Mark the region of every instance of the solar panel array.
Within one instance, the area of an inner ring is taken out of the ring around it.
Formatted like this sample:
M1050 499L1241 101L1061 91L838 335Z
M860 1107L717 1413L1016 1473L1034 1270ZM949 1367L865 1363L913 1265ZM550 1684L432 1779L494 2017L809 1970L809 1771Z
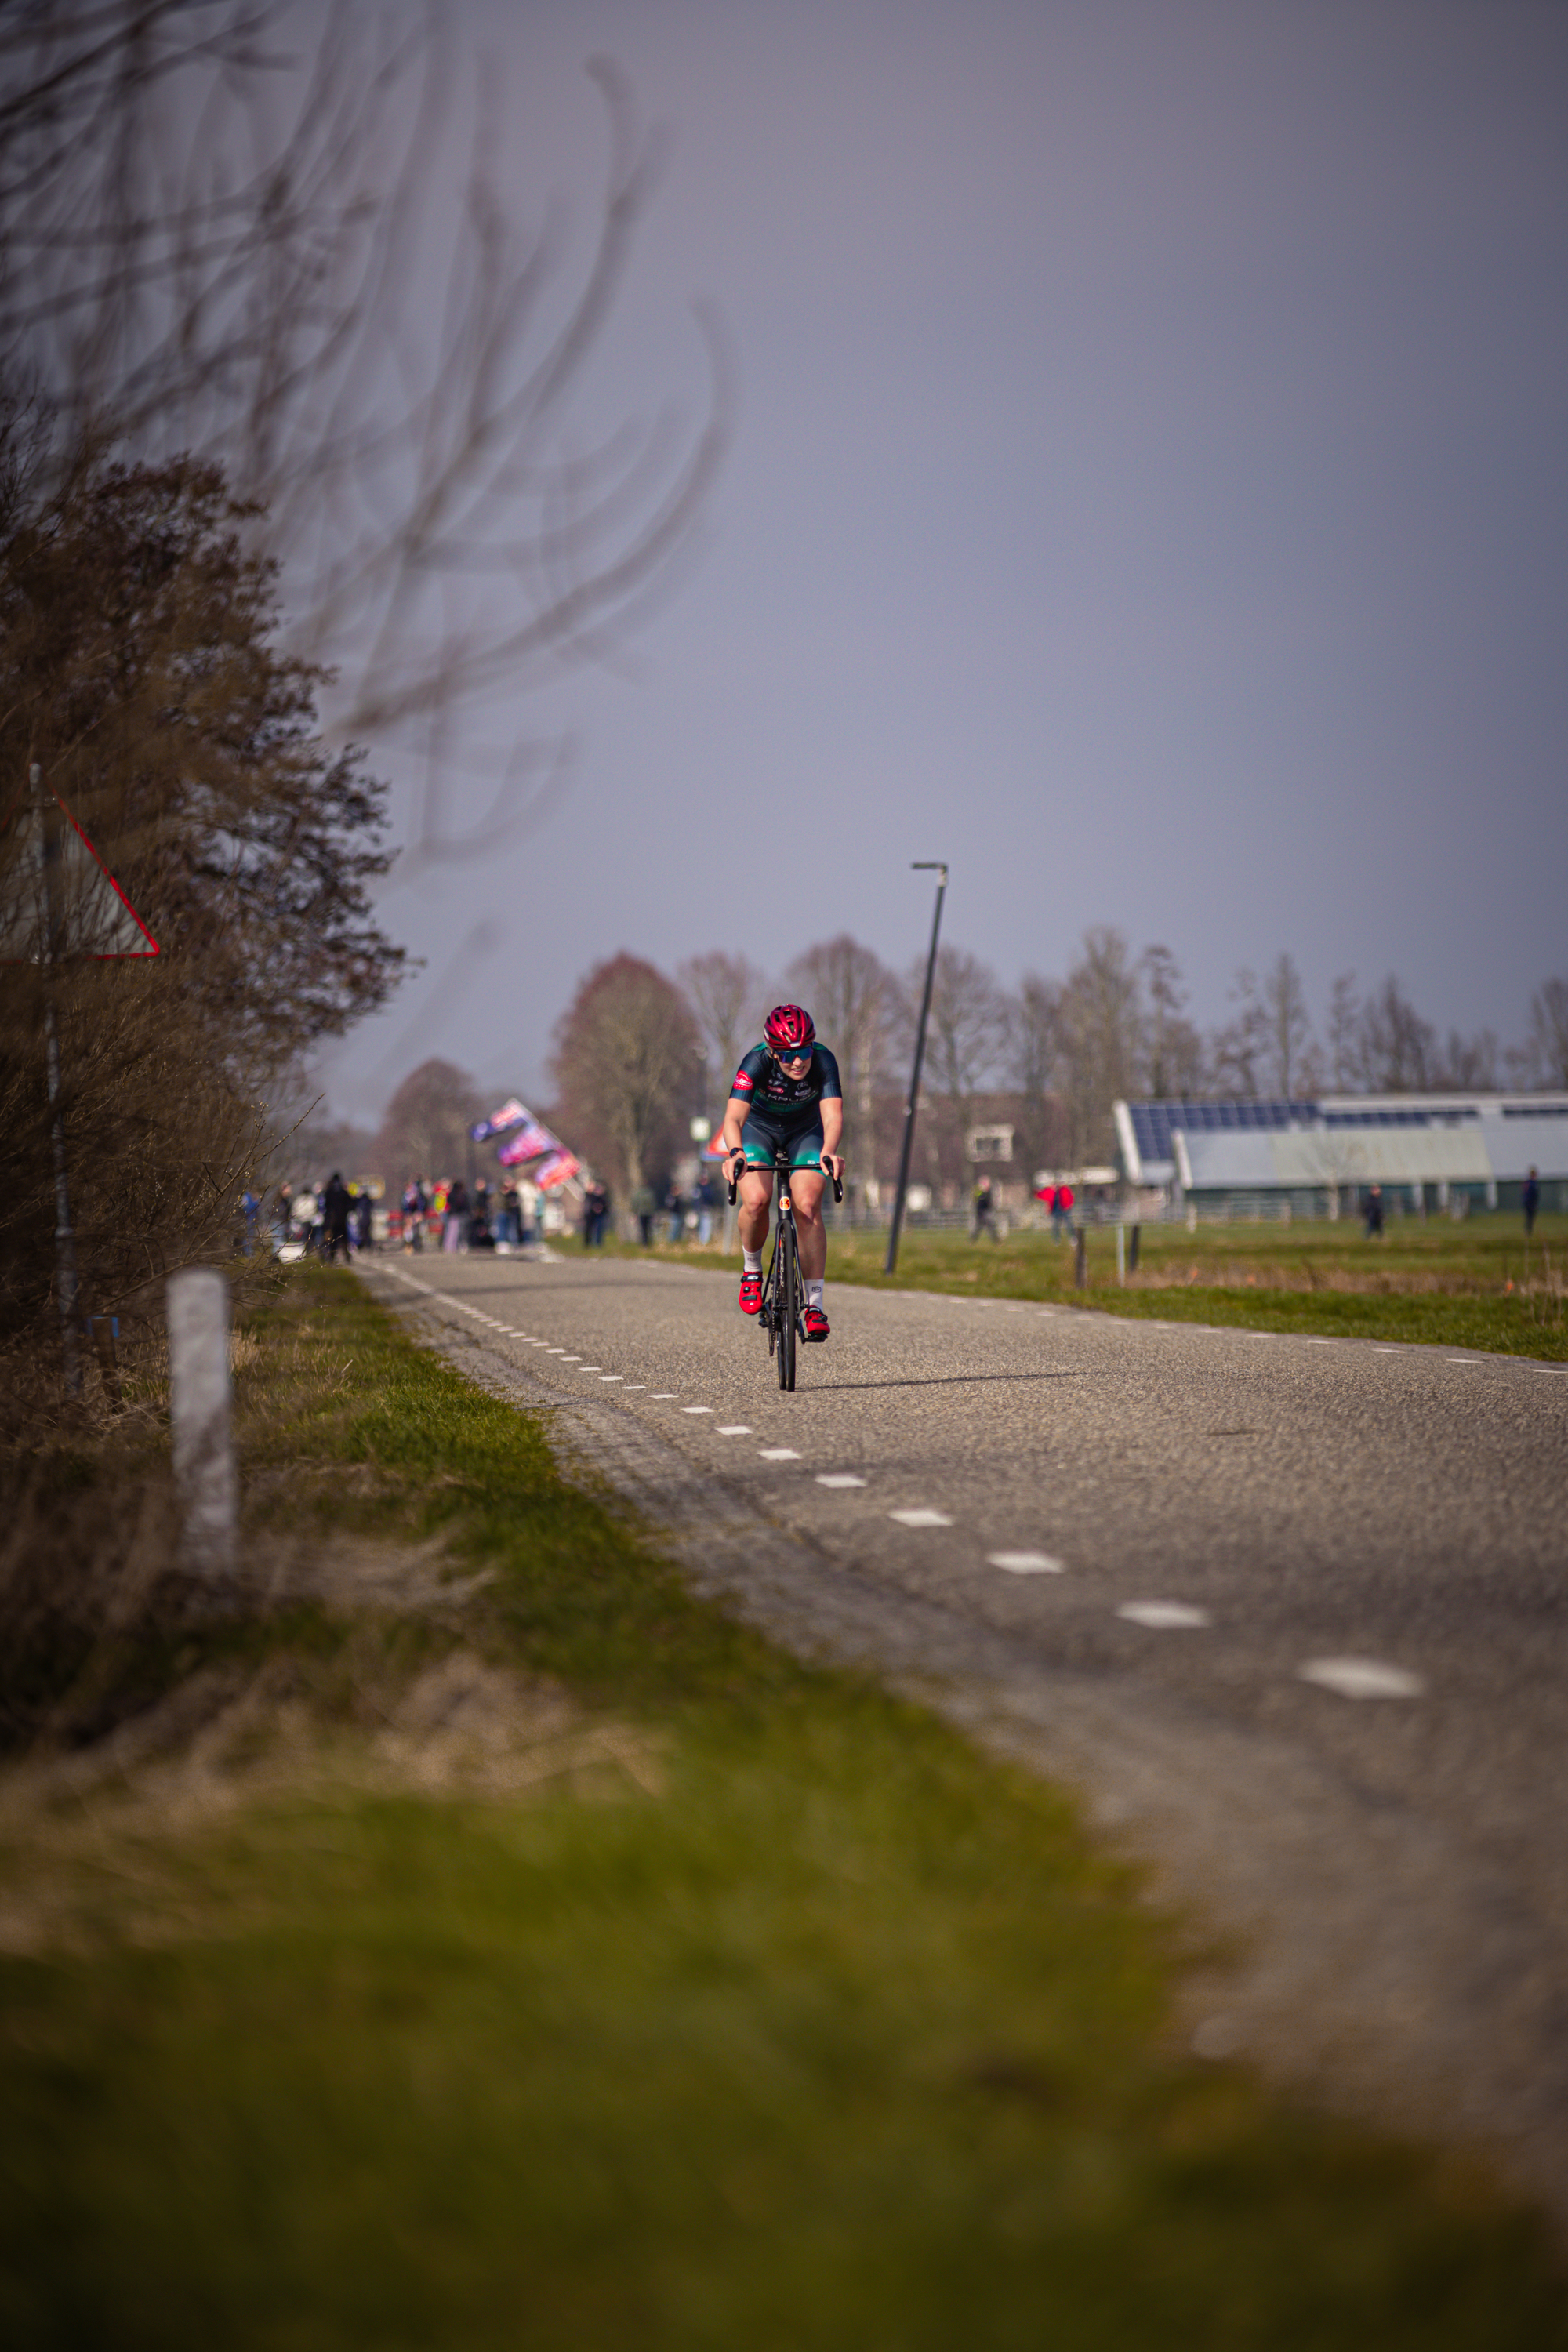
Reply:
M1141 1159L1144 1163L1173 1160L1173 1131L1179 1129L1193 1132L1279 1129L1316 1123L1321 1115L1317 1103L1280 1100L1220 1102L1176 1101L1131 1102L1128 1107Z

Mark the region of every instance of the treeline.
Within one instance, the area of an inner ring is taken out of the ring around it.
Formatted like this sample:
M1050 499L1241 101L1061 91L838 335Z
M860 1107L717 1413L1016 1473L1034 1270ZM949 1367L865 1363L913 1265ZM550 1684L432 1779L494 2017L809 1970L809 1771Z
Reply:
M1536 991L1524 1044L1503 1050L1491 1034L1438 1036L1392 977L1363 997L1352 973L1335 981L1324 1030L1313 1024L1295 961L1283 952L1265 974L1237 972L1226 1020L1205 1031L1189 1018L1187 992L1176 959L1161 944L1135 952L1118 929L1093 927L1064 977L1027 973L1016 990L1005 989L985 961L956 944L938 953L922 1086L926 1102L922 1161L946 1181L962 1179L967 1130L1003 1116L1017 1129L1016 1151L1029 1167L1108 1161L1115 1153L1112 1106L1118 1097L1305 1098L1324 1092L1401 1093L1443 1087L1568 1086L1568 979L1549 979ZM772 1003L784 996L806 1004L841 1064L850 1150L864 1168L886 1162L896 1141L924 976L923 960L898 972L847 933L807 949L775 976L720 950L689 958L671 978L628 954L611 959L586 976L556 1031L552 1071L557 1121L600 1166L634 1183L663 1171L686 1148L693 1114L718 1119L733 1070Z

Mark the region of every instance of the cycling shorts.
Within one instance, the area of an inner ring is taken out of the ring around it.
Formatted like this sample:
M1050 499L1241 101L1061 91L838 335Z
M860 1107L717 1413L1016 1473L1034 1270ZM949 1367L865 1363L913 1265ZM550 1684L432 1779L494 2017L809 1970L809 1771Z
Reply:
M818 1168L825 1143L824 1131L820 1121L786 1127L754 1111L748 1116L742 1129L742 1141L748 1167L772 1171L776 1155L783 1151L792 1168Z

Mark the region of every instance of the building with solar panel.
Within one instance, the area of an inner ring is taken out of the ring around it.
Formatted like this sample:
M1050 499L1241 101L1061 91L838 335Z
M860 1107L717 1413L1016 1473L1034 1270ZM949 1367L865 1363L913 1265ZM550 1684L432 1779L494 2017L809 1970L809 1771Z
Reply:
M1321 1216L1354 1209L1364 1191L1378 1183L1390 1205L1417 1212L1519 1208L1523 1183L1532 1168L1538 1172L1542 1208L1568 1210L1568 1094L1486 1095L1457 1093L1424 1096L1325 1096L1314 1100L1115 1102L1114 1115L1123 1174L1136 1187L1162 1190L1172 1202L1215 1213Z

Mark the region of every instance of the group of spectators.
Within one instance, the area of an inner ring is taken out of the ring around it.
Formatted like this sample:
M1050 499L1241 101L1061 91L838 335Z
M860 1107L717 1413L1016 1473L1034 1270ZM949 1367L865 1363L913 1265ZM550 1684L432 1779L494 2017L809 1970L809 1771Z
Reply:
M538 1189L531 1183L510 1181L497 1192L481 1177L470 1192L463 1179L439 1178L427 1185L417 1171L407 1180L400 1198L401 1237L405 1251L420 1252L427 1240L447 1252L531 1245L538 1237Z
M631 1212L637 1219L642 1246L652 1246L659 1219L665 1220L668 1243L676 1245L692 1234L704 1246L712 1240L715 1216L725 1197L719 1178L706 1171L689 1193L672 1181L660 1195L646 1181L635 1188L631 1195Z
M373 1245L374 1201L370 1192L347 1182L336 1170L323 1181L283 1178L270 1197L265 1211L275 1254L293 1242L331 1264L342 1254L346 1262L352 1253ZM249 1254L263 1214L263 1204L247 1191L241 1203L247 1224L246 1248Z
M1044 1208L1050 1219L1053 1236L1058 1242L1074 1236L1073 1211L1076 1197L1070 1184L1064 1182L1057 1186L1046 1181L1034 1190L1033 1199ZM994 1186L989 1175L981 1177L973 1194L971 1239L977 1242L984 1231L994 1242L999 1239Z

